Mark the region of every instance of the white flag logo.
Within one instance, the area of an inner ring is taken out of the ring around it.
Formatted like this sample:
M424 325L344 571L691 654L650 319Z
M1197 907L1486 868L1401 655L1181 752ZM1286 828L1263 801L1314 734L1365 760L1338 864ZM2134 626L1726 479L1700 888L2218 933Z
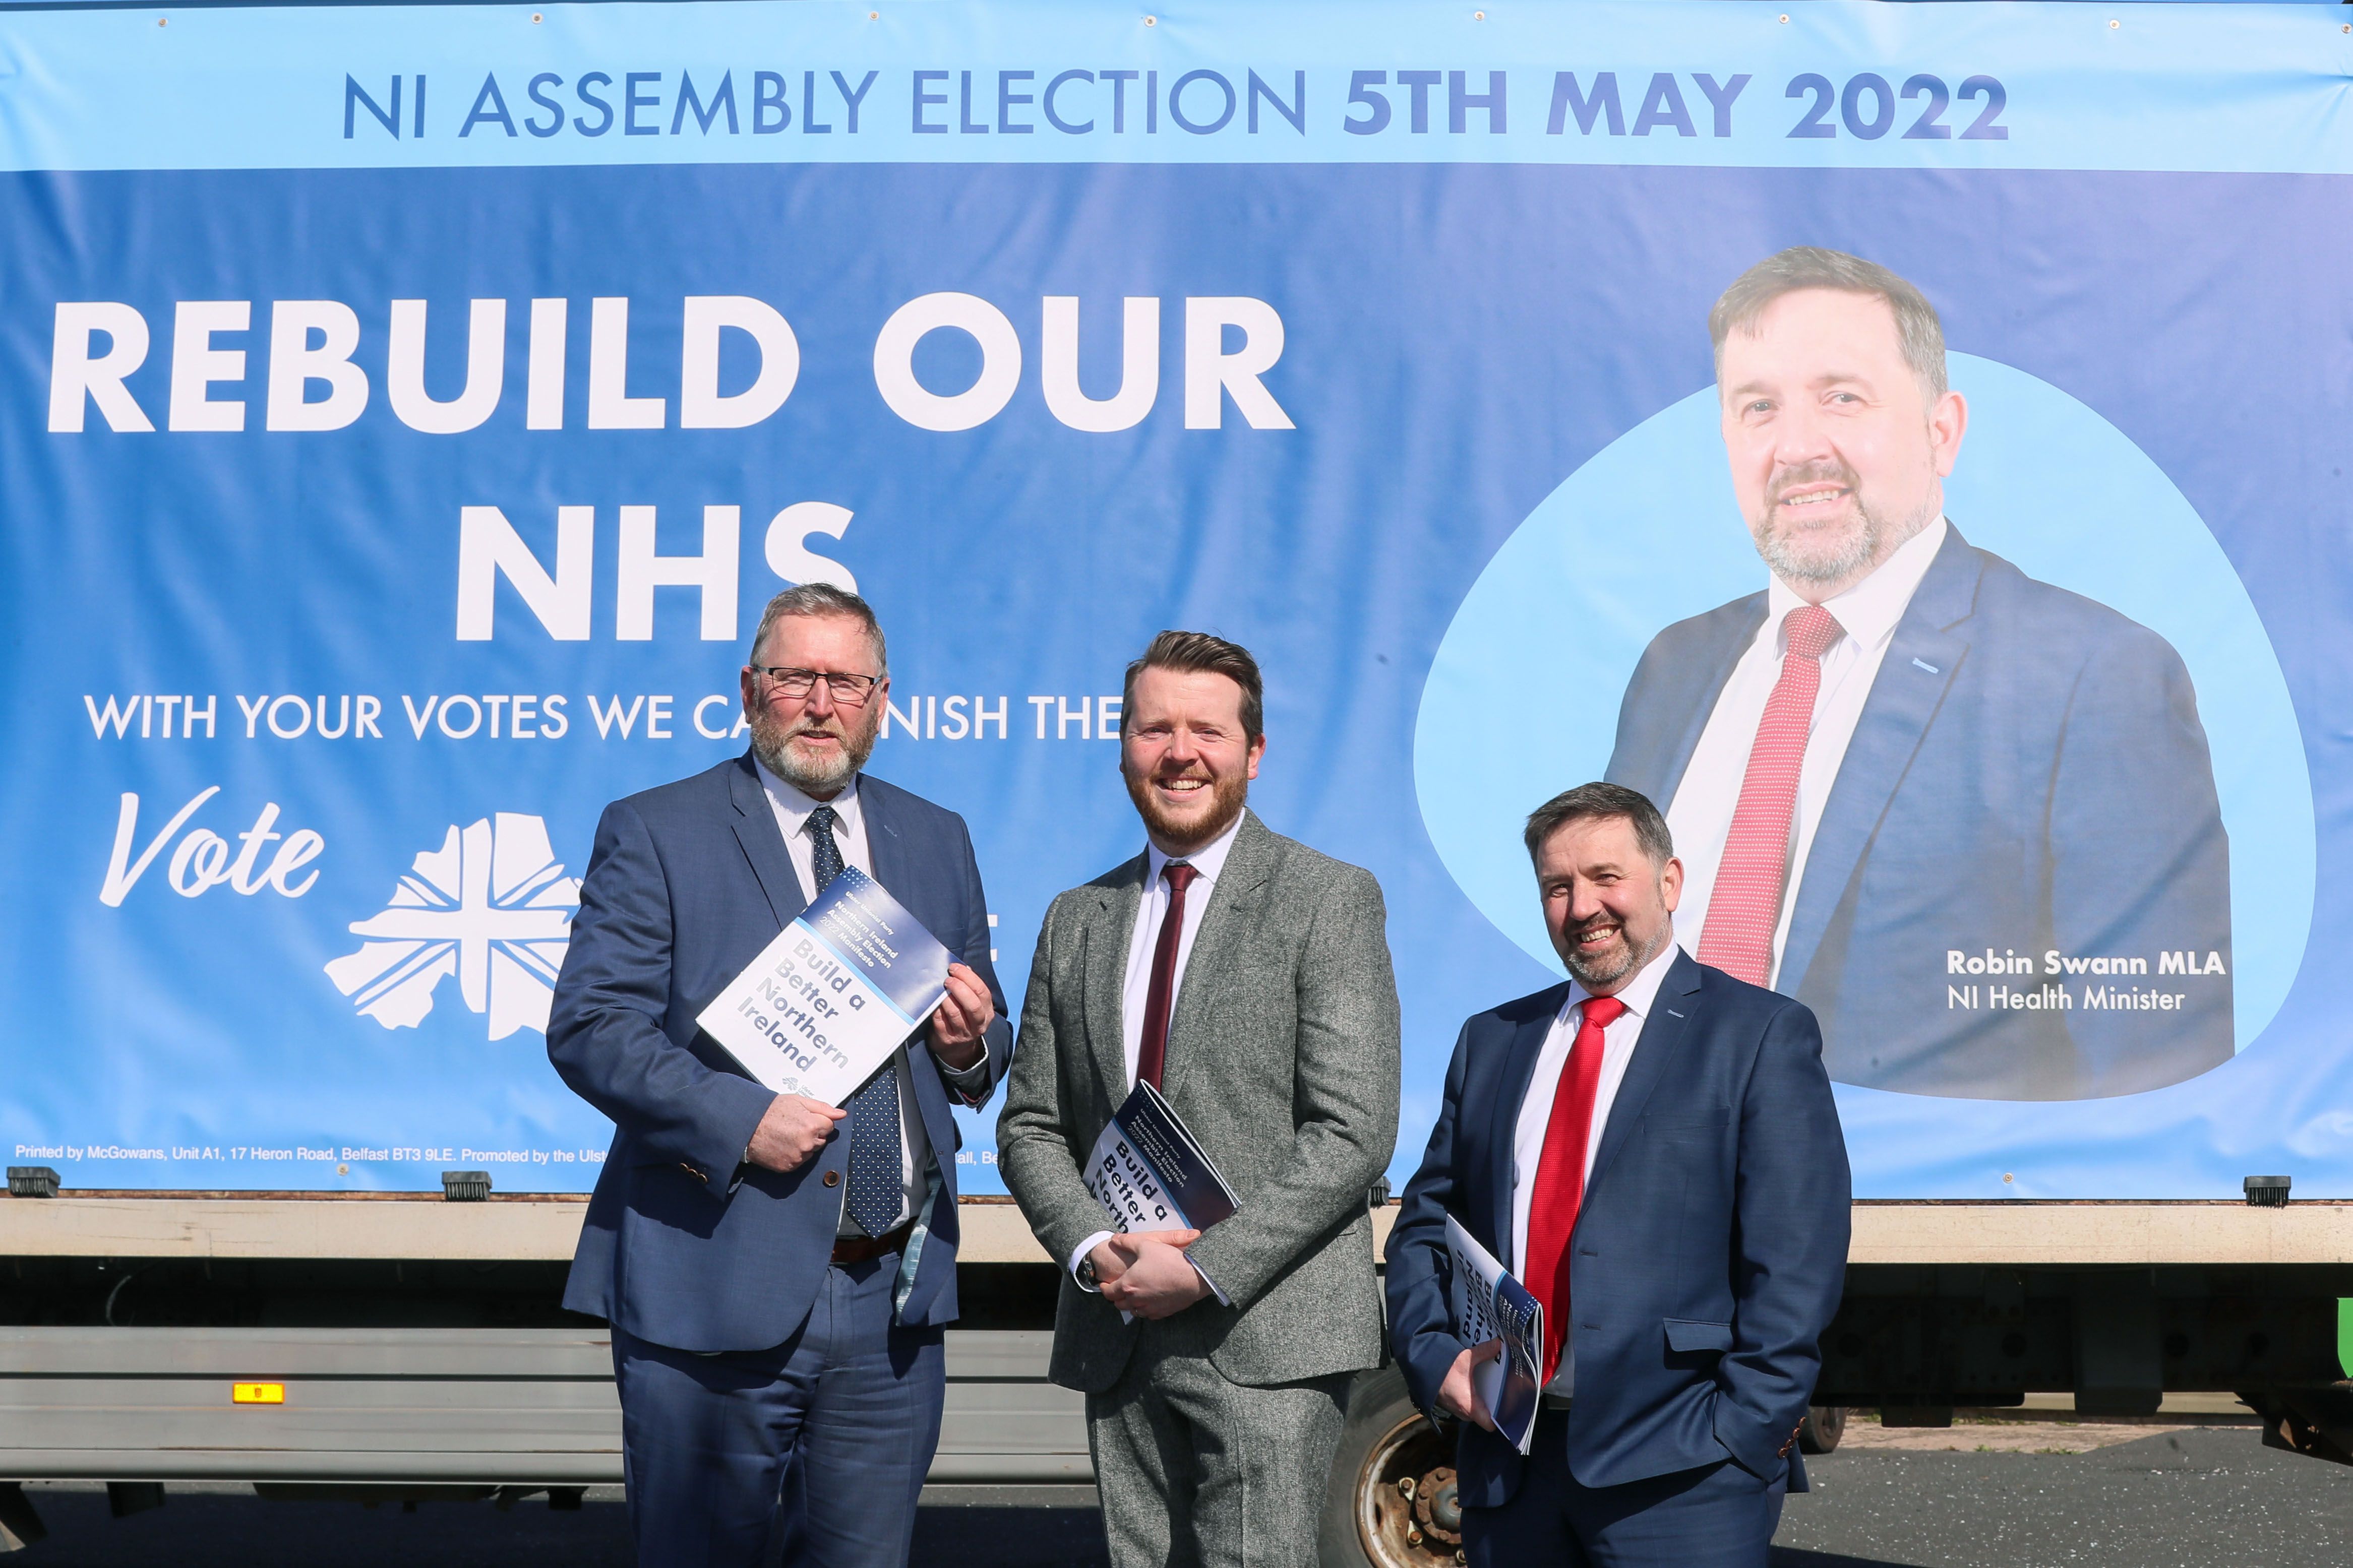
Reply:
M462 828L451 825L440 848L417 854L412 872L400 878L385 910L348 928L365 940L360 949L324 965L328 977L358 1008L387 1028L415 1026L431 1011L440 980L454 973L468 1009L489 1016L489 1038L498 1041L524 1027L543 1033L581 884L554 861L543 817L500 812Z

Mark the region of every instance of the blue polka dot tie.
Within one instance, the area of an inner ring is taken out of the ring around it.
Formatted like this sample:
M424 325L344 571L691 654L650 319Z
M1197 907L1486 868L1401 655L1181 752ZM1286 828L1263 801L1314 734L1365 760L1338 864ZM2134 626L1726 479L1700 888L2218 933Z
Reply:
M903 1202L902 1124L895 1060L887 1060L880 1070L849 1098L845 1107L849 1150L845 1207L849 1217L868 1237L880 1237L895 1227ZM829 805L819 805L809 816L807 826L812 844L812 868L818 893L821 894L843 868L844 861L833 832L839 816Z

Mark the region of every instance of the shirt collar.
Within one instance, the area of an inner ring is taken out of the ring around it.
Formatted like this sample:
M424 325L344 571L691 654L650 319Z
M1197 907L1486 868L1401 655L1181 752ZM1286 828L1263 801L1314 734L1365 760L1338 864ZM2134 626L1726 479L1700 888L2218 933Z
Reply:
M1660 988L1680 949L1671 936L1661 950L1615 997L1625 1005L1627 1012L1639 1021L1646 1019ZM1562 1005L1560 1018L1565 1022L1571 1009L1593 998L1581 982L1572 980L1568 994Z
M1182 858L1196 869L1200 882L1214 885L1241 826L1243 816L1238 816L1234 823L1215 840L1198 851ZM1147 841L1147 888L1159 886L1165 867L1173 858Z
M755 766L774 811L785 820L787 837L803 830L808 817L820 804L834 808L838 820L838 832L857 832L860 821L857 773L832 800L820 802L776 775L755 757Z
M1822 604L1843 631L1859 647L1867 648L1886 643L1945 540L1948 524L1941 516L1902 546L1863 580ZM1769 578L1767 618L1778 648L1786 647L1784 627L1788 615L1806 603L1777 574Z

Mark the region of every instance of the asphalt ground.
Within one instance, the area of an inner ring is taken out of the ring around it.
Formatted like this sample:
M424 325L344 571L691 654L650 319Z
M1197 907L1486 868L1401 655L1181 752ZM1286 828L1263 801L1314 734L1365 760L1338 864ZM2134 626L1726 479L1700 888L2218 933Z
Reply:
M1936 1434L1946 1451L1857 1444L1810 1462L1815 1490L1788 1500L1773 1568L2333 1568L2353 1562L2353 1469L2263 1448L2251 1426L2158 1430L2077 1453L2047 1451L2118 1436L2068 1426L2037 1424ZM6 1562L6 1568L628 1568L633 1560L617 1489L593 1489L577 1510L555 1511L535 1498L501 1511L487 1501L425 1501L407 1512L397 1503L259 1500L242 1489L171 1489L165 1506L115 1520L98 1488L27 1487L50 1535ZM1097 1568L1106 1560L1091 1489L950 1489L928 1492L917 1528L913 1568Z
M2337 1568L2353 1560L2353 1469L2264 1447L2252 1425L2161 1431L2087 1452L1924 1451L1863 1447L1810 1460L1814 1490L1788 1500L1777 1542L1775 1568L1984 1568L1997 1564L2032 1568ZM2052 1426L2052 1447L2071 1441L2068 1427ZM1956 1427L1957 1441L1969 1441L1970 1428Z

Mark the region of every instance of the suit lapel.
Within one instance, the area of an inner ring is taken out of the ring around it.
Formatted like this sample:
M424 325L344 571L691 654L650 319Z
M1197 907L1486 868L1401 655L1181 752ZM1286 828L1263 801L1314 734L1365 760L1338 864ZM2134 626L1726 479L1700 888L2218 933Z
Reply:
M861 774L858 784L859 805L873 879L904 904L913 882L914 851L898 827L889 796L889 787ZM914 1097L932 1151L955 1148L955 1131L948 1101L921 1029L909 1038L908 1058L913 1071ZM953 1173L944 1172L944 1178L953 1184Z
M734 833L768 902L779 931L799 914L807 905L774 814L749 752L745 753L729 777L731 800L736 814Z
M1696 747L1730 678L1767 616L1769 595L1761 592L1738 604L1742 614L1726 619L1712 644L1700 651L1708 674L1701 700L1690 709L1681 732L1672 738L1672 750L1662 759L1662 768L1655 780L1632 786L1644 790L1663 813L1672 801Z
M1209 1014L1240 963L1255 925L1255 913L1273 867L1272 834L1247 809L1202 916L1176 995L1172 1000L1163 1089L1172 1101L1194 1062L1213 1043L1195 1023Z
M1089 910L1082 931L1085 1025L1088 1043L1107 1104L1115 1109L1130 1090L1124 1043L1124 1000L1127 955L1139 910L1148 856L1141 854L1121 868L1121 876L1110 886L1097 889L1097 903Z
M1875 834L1970 646L1963 626L1972 613L1983 560L1948 524L1947 535L1893 635L1821 814L1806 861L1778 978L1783 994L1796 995L1866 846Z
M903 903L913 885L913 851L899 830L888 796L888 786L877 787L878 782L861 775L859 784L859 805L873 879Z
M1700 965L1687 953L1678 951L1656 994L1614 1099L1587 1184L1580 1215L1591 1212L1591 1199L1615 1158L1641 1121L1647 1102L1672 1064L1696 1009L1690 999L1701 985Z
M1517 1125L1536 1063L1570 986L1565 982L1545 993L1514 1033L1497 1085L1491 1137L1490 1177L1493 1208L1490 1222L1494 1254L1506 1268L1516 1270L1521 1265L1514 1256L1514 1215L1516 1173L1533 1182L1535 1172L1515 1173Z

